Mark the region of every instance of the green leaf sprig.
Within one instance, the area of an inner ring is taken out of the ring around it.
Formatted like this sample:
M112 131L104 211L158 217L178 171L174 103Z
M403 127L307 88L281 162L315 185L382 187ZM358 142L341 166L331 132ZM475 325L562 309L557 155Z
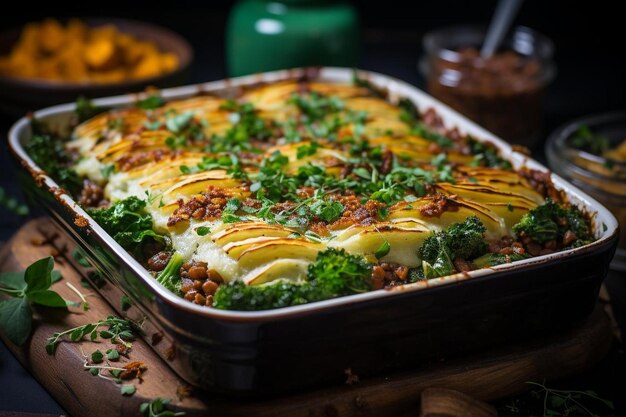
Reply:
M170 402L170 399L156 398L149 402L145 402L140 405L140 412L143 416L150 417L179 417L187 414L184 412L176 412L171 410L167 410L166 407Z
M126 342L136 339L135 332L138 332L139 326L131 321L113 316L110 316L106 319L76 327L60 332L55 333L47 339L46 350L48 354L53 355L59 343L64 340L64 336L67 336L71 342L77 342L83 339L87 335L91 341L95 341L99 335L102 339L110 339L115 343L121 343L126 345ZM107 326L106 330L98 330L102 326Z
M59 272L53 271L54 265L53 257L46 257L35 262L22 272L8 272L0 274L0 291L13 297L0 302L0 329L11 342L19 346L23 345L30 335L32 327L32 311L31 304L37 304L49 307L66 308L70 304L54 291L50 290L51 285L61 278Z
M596 392L589 390L584 391L572 390L560 390L547 387L543 384L535 382L525 382L537 388L531 392L535 397L543 401L543 416L549 417L568 416L581 416L598 417L602 415L606 415L614 410L614 405L612 401L600 398Z
M145 110L153 110L163 106L165 102L161 96L157 94L152 94L147 97L143 99L139 100L135 103L136 107Z

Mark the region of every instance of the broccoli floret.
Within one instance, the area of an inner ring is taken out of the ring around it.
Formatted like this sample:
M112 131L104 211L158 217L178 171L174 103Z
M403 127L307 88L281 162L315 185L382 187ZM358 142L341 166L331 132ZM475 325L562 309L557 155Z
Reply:
M284 280L279 280L266 284L254 286L247 285L241 281L233 281L226 285L220 286L214 296L213 307L226 310L233 310L250 311L270 309L302 304L312 301L308 299L310 286L308 283L296 283Z
M360 256L352 255L348 254L345 250L341 249L330 248L318 254L315 262L308 266L307 279L311 284L324 292L325 298L340 296L367 291L371 289L371 274L372 266Z
M141 252L144 241L152 239L162 242L165 238L152 230L153 223L151 215L145 211L146 202L136 197L129 197L129 198L119 201L106 208L86 210L90 216L114 238L122 247L138 256Z
M512 253L507 255L498 253L488 253L477 258L472 261L472 263L477 269L489 267L512 262L528 258L528 256L519 254Z
M528 237L534 241L541 244L551 240L555 240L560 243L568 230L574 233L577 238L567 247L574 247L581 246L590 242L593 240L588 224L582 213L574 205L566 208L558 204L551 200L547 200L546 203L531 210L523 216L517 224L513 226L513 230L518 238Z
M460 258L466 260L470 260L484 254L487 250L487 245L484 240L484 234L486 229L478 217L472 216L461 223L455 223L450 226L444 231L434 233L426 239L420 248L418 253L422 260L423 273L426 278L433 278L451 274L457 271L452 263L455 258Z
M157 281L163 285L168 289L176 294L180 294L180 290L182 283L180 275L180 268L184 262L183 256L179 253L175 252L171 257L168 263L163 271L157 276Z
M255 286L249 286L238 280L219 287L214 297L213 306L218 309L251 311L277 308L307 303L371 290L371 272L372 266L361 257L349 254L343 250L331 248L319 253L314 263L310 264L305 282L294 282L283 280L279 280L266 284Z

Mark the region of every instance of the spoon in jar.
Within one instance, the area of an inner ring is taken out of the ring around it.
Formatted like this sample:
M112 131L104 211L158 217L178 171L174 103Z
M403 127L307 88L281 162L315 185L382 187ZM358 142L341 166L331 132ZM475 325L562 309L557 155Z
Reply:
M495 11L489 26L480 54L482 58L488 58L493 55L500 45L519 9L523 0L499 0Z

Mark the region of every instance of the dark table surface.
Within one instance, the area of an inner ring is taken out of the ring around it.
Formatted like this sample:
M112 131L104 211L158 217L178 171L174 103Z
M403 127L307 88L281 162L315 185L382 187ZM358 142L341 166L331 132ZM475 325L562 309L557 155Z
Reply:
M619 23L615 14L599 14L598 10L577 9L564 11L557 4L529 1L524 7L518 21L545 33L556 42L558 74L546 97L542 138L564 122L583 115L626 108L626 83L620 70L625 54L614 29ZM493 1L479 7L460 8L465 2L445 1L438 5L427 6L424 15L416 16L411 10L403 10L399 2L392 2L396 6L383 9L361 5L363 28L363 51L360 67L394 76L422 88L425 82L415 67L421 52L420 42L424 32L433 27L471 21L483 22L488 20ZM143 19L169 26L191 41L196 54L189 81L194 83L225 78L223 38L224 21L228 6L202 7L191 1L181 1L173 14L161 7L146 8L145 2L126 7L123 2L112 2L123 8L110 7L105 12L87 8L83 3L64 2L39 9L35 15L24 7L13 14L0 16L0 28L19 25L26 21L49 15L65 16L112 15L123 17L139 16ZM51 414L60 414L64 411L0 343L0 416L9 411ZM616 415L625 415L626 371L622 347L616 344L609 356L593 369L581 375L558 382L559 386L580 390L591 389L616 402ZM6 133L15 119L0 114L0 186L8 192L21 198L15 179L15 167L5 144ZM611 272L605 281L613 301L613 307L623 335L626 329L626 273ZM0 208L0 241L6 241L25 220ZM529 398L521 397L500 402L500 415L532 415L523 408ZM545 162L542 139L532 148L533 156ZM604 24L590 30L592 23L601 18Z

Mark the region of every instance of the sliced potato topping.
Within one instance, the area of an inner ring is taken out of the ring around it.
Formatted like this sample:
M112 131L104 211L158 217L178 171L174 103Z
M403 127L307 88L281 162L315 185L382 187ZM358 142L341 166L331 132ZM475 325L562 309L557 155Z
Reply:
M82 156L75 168L92 181L103 185L105 198L113 202L132 196L148 200L147 209L152 216L156 230L169 236L172 248L190 262L201 263L227 281L240 280L249 285L261 285L280 279L296 281L305 280L308 266L321 250L337 247L372 260L413 268L422 265L418 249L431 233L476 215L485 226L487 239L499 239L512 233L512 228L523 215L543 202L544 197L491 148L472 147L471 138L449 135L436 127L426 130L417 123L413 110L391 104L362 86L286 81L246 89L236 101L212 96L199 96L173 101L147 109L138 107L113 110L99 114L77 126L67 147Z

